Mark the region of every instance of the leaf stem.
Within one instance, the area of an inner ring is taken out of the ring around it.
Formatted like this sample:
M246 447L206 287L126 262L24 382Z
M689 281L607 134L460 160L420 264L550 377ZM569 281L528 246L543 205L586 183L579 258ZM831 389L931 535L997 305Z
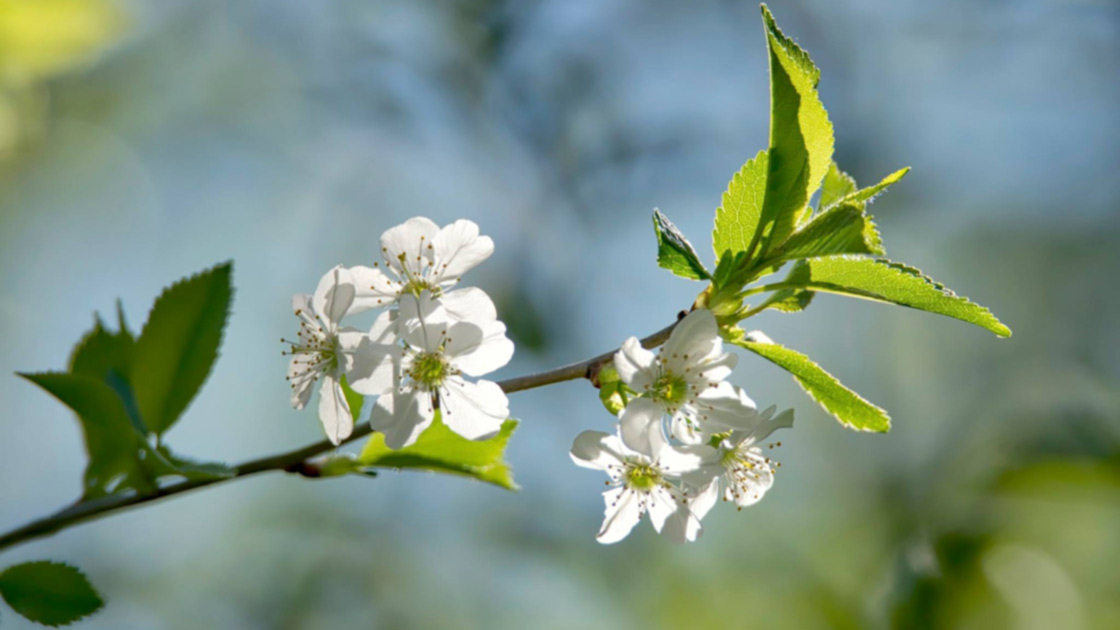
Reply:
M120 511L205 487L232 481L265 472L282 471L304 475L306 460L336 448L329 440L322 441L294 450L245 462L237 466L235 475L227 478L176 482L160 488L152 494L111 495L90 500L81 500L55 513L0 535L0 551L39 538L45 537L79 524L101 518ZM497 383L507 394L583 378L595 380L600 368L612 359L616 351L612 350L588 359L543 372L508 379ZM642 345L647 348L655 348L666 342L677 323L675 322L641 340ZM343 443L353 442L369 435L373 431L368 423L360 423Z

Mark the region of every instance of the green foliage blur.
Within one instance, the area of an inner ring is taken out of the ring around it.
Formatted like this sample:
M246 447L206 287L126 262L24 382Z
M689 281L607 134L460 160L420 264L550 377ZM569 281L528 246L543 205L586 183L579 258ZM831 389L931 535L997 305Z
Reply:
M836 160L863 184L908 163L914 169L871 207L893 254L990 307L1016 332L1008 341L953 320L821 294L797 317L770 308L751 324L819 361L840 379L892 413L890 434L850 433L826 417L783 372L744 352L736 378L759 405L795 406L800 421L775 455L783 462L774 490L756 507L714 511L698 544L675 548L645 530L612 547L596 544L602 479L571 467L566 448L583 428L609 429L610 418L585 382L512 396L512 413L523 420L508 452L520 493L449 476L405 473L310 482L277 474L114 517L5 553L0 565L48 557L78 564L110 600L87 628L572 628L1115 628L1120 621L1120 373L1120 295L1111 289L1120 270L1120 183L1117 179L1120 14L1110 3L837 3L771 2L779 21L821 67L821 93L836 131ZM494 296L519 351L501 378L580 359L659 328L694 300L697 285L658 270L648 213L660 206L686 235L706 235L728 177L767 143L768 95L765 41L754 4L652 0L438 3L330 1L116 3L0 0L0 144L6 147L0 175L0 372L61 366L96 310L143 313L166 282L232 257L238 264L237 305L208 385L169 433L178 450L235 462L320 440L315 419L289 408L279 337L291 332L290 295L308 290L330 264L368 264L382 229L415 214L476 220L498 245L494 259L475 281ZM11 375L0 380L0 530L73 501L86 460L68 411ZM63 12L22 22L9 17L36 4ZM3 611L3 628L35 627Z

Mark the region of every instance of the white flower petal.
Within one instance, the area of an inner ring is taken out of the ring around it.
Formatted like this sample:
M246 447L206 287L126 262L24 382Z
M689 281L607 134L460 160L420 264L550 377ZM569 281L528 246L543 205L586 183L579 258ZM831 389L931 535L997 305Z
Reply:
M389 345L395 345L399 339L398 334L398 312L394 310L386 310L380 314L374 322L369 332L369 336L374 343Z
M319 404L319 416L327 436L331 443L337 446L352 433L353 421L350 408L339 382L331 375L326 375L319 390L320 397Z
M491 321L480 326L465 322L457 322L448 329L447 341L444 351L452 366L471 376L481 376L494 371L506 365L514 354L514 344L506 335L506 326L500 321Z
M770 419L765 411L762 415L764 418L762 422L758 423L748 435L755 443L765 439L775 431L781 429L792 428L794 421L794 416L793 409L787 409L774 418ZM772 413L773 406L766 410Z
M691 312L677 324L661 351L661 358L672 368L680 367L683 372L683 367L708 356L714 349L719 341L718 326L714 316L710 310L700 309Z
M350 387L360 394L367 395L377 395L391 390L396 384L397 367L401 352L399 346L375 343L367 334L355 331L341 331L339 335L339 343L344 353L348 356L347 377Z
M725 380L731 373L733 369L737 364L738 356L731 353L718 353L720 354L710 355L697 363L696 367L691 370L695 375L694 380L700 382L712 382Z
M401 283L391 278L379 268L360 266L349 267L352 281L355 287L355 297L348 313L350 315L373 309L390 306L396 302L401 289Z
M453 284L466 272L479 264L494 252L494 243L488 236L479 236L479 226L472 221L461 219L441 229L434 239L434 261L433 279L443 285Z
M650 456L654 456L664 441L662 434L662 419L664 411L660 405L645 397L632 398L620 414L620 434L623 444L633 451Z
M601 544L612 544L625 538L639 522L641 513L638 499L634 491L619 487L603 493L605 504L605 519L596 538Z
M485 291L474 287L445 291L440 300L450 319L478 324L482 324L493 321L497 318L497 312L494 303Z
M323 318L332 331L336 329L338 324L347 313L353 303L355 296L355 288L348 270L338 266L328 271L321 279L312 299L312 304L316 313Z
M667 520L661 534L672 542L680 544L687 542L693 542L699 538L702 532L701 522L689 508L687 504L677 504L675 511Z
M384 232L381 237L382 255L388 267L403 277L405 265L415 275L420 275L427 263L432 257L432 244L440 228L432 221L424 217L415 217Z
M402 393L398 391L380 396L377 400L370 417L371 428L384 433L385 445L392 449L399 449L415 443L418 437L433 423L434 411L429 393L414 390Z
M710 387L702 391L697 398L698 413L701 414L704 423L716 423L725 428L750 431L759 423L758 413L754 403L741 389L723 380L714 387ZM717 427L713 432L720 432Z
M574 463L581 467L605 471L608 467L621 465L623 461L622 444L617 436L599 431L587 430L579 434L574 441L570 452L570 456Z
M760 449L756 447L739 449L739 456L751 463L750 468L742 467L735 471L729 471L725 477L726 485L725 496L736 503L740 507L748 507L760 501L768 490L773 486L774 478L773 470L766 460Z
M653 373L656 355L652 352L642 347L640 341L635 337L631 337L624 342L614 358L614 365L619 374L621 381L639 393L652 384L654 377Z
M317 370L308 369L307 365L310 355L300 353L294 355L289 363L288 374L288 380L292 388L291 402L293 407L298 410L304 409L311 398Z
M409 294L401 297L398 315L398 333L403 340L418 351L425 352L436 352L443 339L443 333L447 327L446 313L430 293L425 291L419 297Z
M677 510L677 502L673 494L666 488L660 486L656 486L648 493L648 510L651 522L655 530L660 533L667 520Z
M697 519L703 519L704 517L718 501L720 495L719 488L719 480L718 476L712 476L710 480L696 492L689 500L689 508Z
M317 329L319 325L315 318L315 312L312 303L312 296L309 294L294 294L292 300L292 307L294 312L301 320Z
M486 439L496 434L500 429L503 422L509 417L508 398L498 385L492 382L483 380L475 383L468 382L458 377L449 377L440 390L440 407L442 420L451 430L470 440Z

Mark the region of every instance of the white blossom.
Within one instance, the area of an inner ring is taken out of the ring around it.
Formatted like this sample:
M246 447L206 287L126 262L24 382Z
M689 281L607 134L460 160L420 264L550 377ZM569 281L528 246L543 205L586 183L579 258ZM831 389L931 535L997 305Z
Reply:
M697 470L689 474L688 480L697 485L708 485L715 479L722 482L724 501L735 502L740 509L757 503L773 485L776 468L781 465L767 455L760 443L776 430L793 426L793 410L787 410L773 418L776 407L772 406L760 414L756 425L750 430L732 432L720 442L718 448L706 450L702 455L704 462ZM778 442L767 445L767 451L782 444Z
M758 420L754 402L740 389L725 381L736 363L737 356L724 352L715 317L708 309L690 312L674 329L658 355L646 350L635 336L625 341L614 357L614 364L623 383L640 395L631 399L620 414L621 437L630 449L647 452L649 443L661 436L663 417L670 417L669 436L687 444L704 444L712 435L734 429L748 429Z
M335 267L324 275L313 295L297 294L293 296L293 311L301 323L296 341L284 341L291 346L287 353L291 355L287 378L292 389L291 402L296 409L303 409L311 397L314 384L321 380L319 408L319 416L329 440L336 445L351 434L354 420L340 382L343 376L355 381L381 380L391 373L392 365L385 339L377 340L354 328L340 328L340 321L351 309L355 294L354 280L345 268Z
M384 433L386 444L395 449L412 444L431 423L438 407L443 422L453 431L471 440L487 439L497 433L509 414L507 397L498 385L488 380L469 381L463 376L480 377L508 364L514 350L513 343L506 337L504 324L491 317L465 321L454 320L442 303L425 290L417 296L410 293L401 296L399 310L395 315L400 336L405 346L397 349L391 376L379 371L378 377L354 383L354 389L361 393L380 394L370 418L371 427ZM386 313L375 324L373 334L394 316Z
M573 462L582 467L605 471L610 479L607 483L613 487L603 493L605 504L605 518L596 539L601 543L609 544L623 540L647 512L655 530L675 542L695 541L702 532L700 521L715 503L716 497L709 487L691 495L679 486L681 475L697 470L701 463L700 457L661 447L656 455L629 449L618 436L596 431L585 431L575 438L570 454Z
M384 232L380 239L383 262L375 263L373 267L357 266L350 268L358 288L353 312L398 305L403 295L419 296L424 292L439 298L449 318L464 321L495 319L496 315L493 304L485 293L478 289L449 290L459 282L462 275L489 257L494 251L493 241L488 236L480 236L478 224L463 218L441 228L425 217L415 217Z

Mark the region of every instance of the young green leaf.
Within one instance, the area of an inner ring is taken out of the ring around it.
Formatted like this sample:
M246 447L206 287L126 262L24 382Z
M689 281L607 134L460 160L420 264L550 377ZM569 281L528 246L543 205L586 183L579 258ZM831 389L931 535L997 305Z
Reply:
M681 277L697 280L705 280L711 277L708 272L700 261L694 248L684 235L658 209L653 212L653 221L658 243L658 265Z
M121 399L107 384L90 376L65 373L46 373L30 374L20 373L22 377L38 385L74 411L78 416L83 429L87 451L90 459L85 472L83 497L89 499L129 489L142 494L149 494L158 489L155 480L160 474L169 474L174 472L145 441L130 422Z
M877 184L873 186L849 193L836 202L838 204L842 203L865 204L899 181L909 172L910 168L906 167L895 172L889 175Z
M830 165L834 146L833 129L816 89L819 81L819 71L804 50L781 32L768 8L763 4L762 10L770 54L771 94L771 123L765 196L758 229L748 250L753 255L763 256L773 247L780 245L794 229L805 211L810 198L820 186Z
M65 564L47 561L35 561L12 566L0 573L0 594L12 609L29 620L46 626L55 627L70 624L94 613L104 606L104 601L81 571L74 567Z
M833 161L830 165L821 188L821 194L818 204L818 208L823 211L833 205L842 198L859 190L856 181L848 174L840 170L837 164Z
M120 322L120 329L115 333L109 332L100 319L96 318L94 328L84 336L71 354L69 373L84 375L102 381L120 396L129 419L134 428L143 435L149 433L140 416L129 380L135 341L124 322L123 314L118 301L118 318Z
M884 254L880 235L870 216L865 211L861 204L842 202L813 217L800 229L795 232L766 259L773 262L842 254L865 254L880 255Z
M154 433L161 434L171 427L192 400L207 377L216 358L224 327L228 316L232 292L230 281L231 263L225 263L177 283L164 291L156 301L134 349L131 380L140 412L146 426Z
M200 462L189 458L176 455L167 446L161 445L157 448L159 453L174 469L174 474L180 476L189 481L207 481L230 478L236 474L236 469L220 462Z
M811 302L815 294L814 292L802 289L782 289L773 293L758 307L754 310L759 311L771 309L786 313L790 313L799 312L807 308Z
M437 410L434 422L419 438L415 444L394 451L385 445L383 434L373 434L357 458L357 466L364 468L385 468L430 470L467 476L511 490L519 489L513 480L511 467L503 459L506 446L518 423L511 419L504 422L498 435L487 440L479 441L468 440L453 432L443 424Z
M341 387L349 407L354 422L359 422L362 411L364 397L360 394L352 389L349 385L345 375L344 374L340 380Z
M775 343L762 333L756 331L747 334L745 338L734 343L759 355L791 373L798 384L829 413L847 427L862 431L885 432L890 429L890 419L886 412L849 389L805 355Z
M901 305L962 320L984 328L1001 337L1011 336L1011 330L999 321L988 309L958 295L913 267L885 260L845 256L830 256L808 260L805 271L797 278L787 278L785 283L797 287Z
M768 163L766 151L761 151L744 165L732 178L722 196L721 205L716 211L713 235L713 247L717 259L721 262L728 256L747 251L758 228L765 194Z

